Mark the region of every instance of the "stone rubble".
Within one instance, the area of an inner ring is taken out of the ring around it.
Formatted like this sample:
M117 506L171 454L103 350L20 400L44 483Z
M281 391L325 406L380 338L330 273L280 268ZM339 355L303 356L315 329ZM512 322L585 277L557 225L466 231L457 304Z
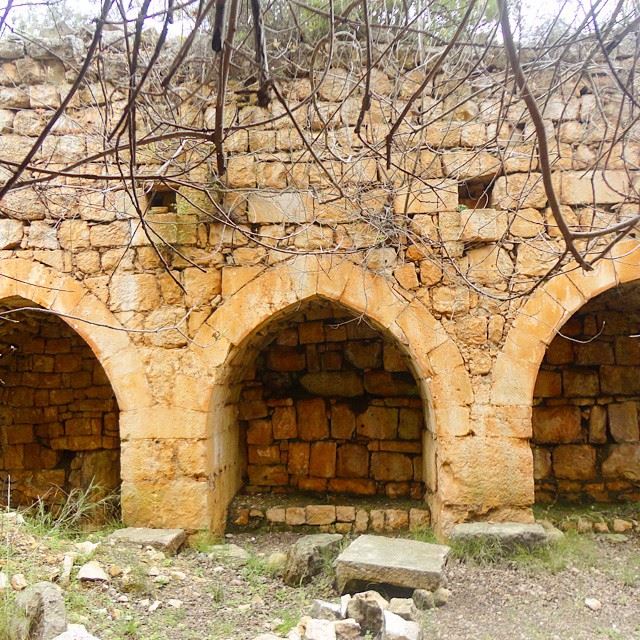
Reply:
M109 540L116 543L136 545L153 548L172 555L176 553L186 540L186 535L184 529L161 529L134 527L130 527L117 530L109 536Z
M298 586L320 572L326 562L331 562L338 553L343 538L342 534L313 534L299 538L289 550L283 576L284 582L291 586Z

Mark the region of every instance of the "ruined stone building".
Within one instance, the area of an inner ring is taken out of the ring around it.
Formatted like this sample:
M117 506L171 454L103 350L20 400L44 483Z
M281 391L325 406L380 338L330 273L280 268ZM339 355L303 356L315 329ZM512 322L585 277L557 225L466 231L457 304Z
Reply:
M228 112L238 124L225 139L228 172L218 181L207 159L213 142L201 137L180 147L160 141L138 149L137 167L143 178L135 194L116 182L88 180L83 174L107 172L115 161L101 156L99 108L108 102L116 117L125 100L112 81L83 85L33 161L44 170L68 170L45 184L34 170L0 202L0 296L5 314L0 325L0 472L11 479L13 502L27 504L54 486L120 488L124 522L133 525L223 529L229 505L237 492L343 496L345 506L365 497L425 504L438 530L465 519L531 520L533 502L638 500L640 492L640 279L640 247L632 232L588 273L566 258L551 278L545 276L563 252L562 238L548 208L527 112L516 98L504 109L487 94L442 104L429 94L408 116L389 166L376 144L385 139L390 115L415 90L421 70L404 69L401 76L374 70L375 101L360 136L353 133L361 102L348 70L336 66L318 88L317 106L293 110L296 126L273 105L270 112L239 99ZM553 146L553 177L567 219L574 228L611 224L638 214L640 148L638 128L604 160L598 149L617 134L606 121L620 102L608 75L595 70L593 78L608 90L604 104L587 83L540 103ZM11 40L0 47L0 150L3 173L25 156L70 82L61 58L31 44ZM200 93L173 115L198 128L213 126L211 99ZM176 166L193 166L171 190L156 176L167 157ZM416 136L411 129L428 106L438 117ZM289 103L295 105L307 81L293 79L286 87ZM323 167L313 160L303 136L313 139ZM132 204L135 197L144 203L144 226ZM128 168L126 150L118 161ZM90 159L75 170L74 160Z

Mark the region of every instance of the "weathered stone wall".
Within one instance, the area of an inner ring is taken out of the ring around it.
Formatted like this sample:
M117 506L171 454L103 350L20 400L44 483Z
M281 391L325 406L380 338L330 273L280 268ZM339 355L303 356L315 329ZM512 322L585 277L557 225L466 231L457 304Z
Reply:
M637 303L640 299L636 284L623 288L602 294L587 304L564 326L547 351L536 383L533 416L534 461L537 499L544 502L559 499L597 501L640 500L640 435L638 411L640 396L640 341L632 336L638 333Z
M264 347L245 379L239 410L242 432L247 444L247 491L305 491L422 498L422 442L424 420L418 388L399 349L365 322L327 304L317 304L279 324L272 342Z
M298 121L330 175L320 170L289 119L276 120L278 105L265 110L238 98L227 110L229 169L220 181L207 167L213 144L201 138L179 154L177 140L139 148L140 202L152 204L145 217L149 229L179 250L151 247L129 196L118 181L86 180L86 173L119 172L112 160L87 164L45 184L33 183L10 192L0 203L0 291L3 297L18 295L61 313L93 350L114 389L120 410L123 517L131 524L221 528L228 503L241 486L244 468L238 414L240 356L275 315L289 314L312 298L323 297L369 319L408 356L427 418L422 449L422 477L436 528L445 529L454 521L471 518L530 520L534 494L531 417L533 389L541 360L555 332L589 299L609 288L640 278L640 253L635 239L614 246L613 257L585 275L570 264L546 285L534 290L535 279L546 274L564 249L542 186L530 118L517 96L507 107L489 90L472 95L506 73L498 59L493 70L470 78L459 95L442 101L435 84L408 115L387 170L383 142L391 124L424 75L424 67L391 74L375 69L375 96L360 139L354 132L361 96L346 69L331 69L317 92L320 114L337 114L324 125L318 112L301 105L309 81L299 79L283 86ZM631 127L627 144L600 156L600 142L613 140L620 99L608 68L594 61L592 75L546 101L545 91L555 72L542 71L531 85L541 104L554 158L554 178L565 214L575 229L618 222L638 213L636 185L640 163L637 123ZM0 71L0 159L15 163L24 156L69 85L64 62L20 43L4 49ZM83 86L34 160L40 170L60 169L105 146L100 107L103 86ZM181 114L192 128L213 126L211 97L202 92L167 115ZM180 176L173 194L157 198L144 190L168 160ZM112 122L126 106L126 89L112 73L105 84ZM269 122L247 130L240 127L258 120ZM179 171L190 164L198 167L184 177ZM603 89L596 101L594 85ZM34 170L24 178L42 177Z
M76 333L57 317L24 310L12 316L12 321L3 321L0 327L0 414L1 433L0 448L0 471L3 481L10 481L12 504L29 505L42 495L52 502L62 497L54 493L55 486L68 491L74 488L87 488L91 482L105 494L113 490L119 485L119 452L118 407L111 387L102 368L89 348ZM7 484L1 498L7 498Z

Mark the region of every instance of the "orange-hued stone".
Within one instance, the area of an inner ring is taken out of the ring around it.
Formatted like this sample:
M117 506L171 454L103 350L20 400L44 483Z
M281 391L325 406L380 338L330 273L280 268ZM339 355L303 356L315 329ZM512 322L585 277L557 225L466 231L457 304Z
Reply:
M323 439L329 436L329 427L325 402L322 398L313 398L306 400L301 400L296 403L296 407L298 418L298 425L299 437L304 440L311 441Z

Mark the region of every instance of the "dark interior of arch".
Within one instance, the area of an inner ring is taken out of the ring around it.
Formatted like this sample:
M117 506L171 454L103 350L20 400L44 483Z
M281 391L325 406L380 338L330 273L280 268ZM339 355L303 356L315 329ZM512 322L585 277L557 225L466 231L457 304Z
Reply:
M540 369L534 393L533 426L533 442L536 501L603 502L637 501L640 497L640 336L640 287L640 283L631 283L600 294L579 310L565 325L549 346Z
M344 308L317 298L270 322L255 336L252 347L246 351L238 408L245 470L244 487L246 492L316 492L374 496L423 498L424 493L422 474L422 439L425 421L419 390L405 358L390 338Z
M58 316L35 310L20 310L0 318L0 476L4 486L1 501L15 506L32 504L39 498L52 505L64 499L64 492L95 486L95 497L106 495L118 487L120 479L119 458L118 407L114 393L102 367L85 341ZM19 298L9 298L0 302L0 312L28 307L37 308L32 302Z

